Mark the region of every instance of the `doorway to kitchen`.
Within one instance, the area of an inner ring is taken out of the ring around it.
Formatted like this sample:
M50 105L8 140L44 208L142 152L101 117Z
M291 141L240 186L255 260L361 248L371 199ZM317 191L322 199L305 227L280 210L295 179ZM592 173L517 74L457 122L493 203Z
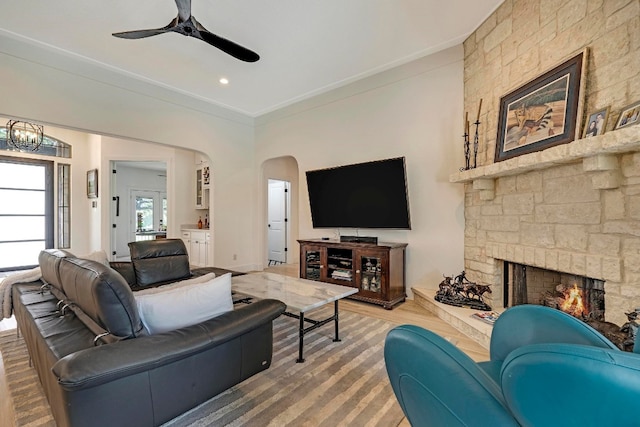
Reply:
M111 196L112 200L111 219L111 259L120 261L129 260L129 252L128 243L134 241L166 238L168 220L167 213L167 167L165 162L157 161L112 161Z

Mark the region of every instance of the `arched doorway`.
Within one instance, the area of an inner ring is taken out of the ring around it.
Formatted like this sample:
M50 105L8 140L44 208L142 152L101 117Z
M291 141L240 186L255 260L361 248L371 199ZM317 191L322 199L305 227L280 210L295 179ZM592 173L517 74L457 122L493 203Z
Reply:
M263 220L264 234L263 258L265 265L282 264L289 264L298 262L298 246L296 242L298 238L298 209L299 173L298 164L295 158L291 156L284 156L264 161L262 168L262 185L264 197L264 211Z

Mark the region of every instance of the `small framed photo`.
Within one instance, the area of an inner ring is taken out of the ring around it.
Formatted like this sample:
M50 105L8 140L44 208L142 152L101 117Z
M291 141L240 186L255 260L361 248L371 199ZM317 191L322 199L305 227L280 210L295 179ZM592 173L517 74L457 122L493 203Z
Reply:
M640 101L638 101L625 107L622 111L614 129L618 129L626 127L631 126L640 122Z
M92 169L87 172L87 198L92 199L98 198L98 169Z
M586 121L583 136L583 138L587 138L601 135L605 132L606 124L607 120L609 116L610 107L608 105L607 107L589 114Z

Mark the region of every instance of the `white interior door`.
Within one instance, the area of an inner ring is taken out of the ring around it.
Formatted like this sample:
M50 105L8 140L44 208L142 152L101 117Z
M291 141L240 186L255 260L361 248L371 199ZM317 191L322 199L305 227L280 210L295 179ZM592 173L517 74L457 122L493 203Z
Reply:
M274 180L269 180L268 185L268 254L269 262L286 263L287 235L287 210L288 188L288 183L284 181Z

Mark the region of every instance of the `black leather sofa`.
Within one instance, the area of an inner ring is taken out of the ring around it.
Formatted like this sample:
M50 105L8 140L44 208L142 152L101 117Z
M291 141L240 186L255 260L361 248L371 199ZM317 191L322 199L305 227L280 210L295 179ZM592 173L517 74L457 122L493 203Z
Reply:
M42 282L14 285L12 291L15 316L58 426L156 426L164 423L270 366L272 355L272 323L285 309L285 304L276 300L261 300L249 305L241 304L232 311L194 325L155 335L147 335L140 320L132 289L158 285L149 278L174 281L176 273L191 276L192 272L184 268L185 246L180 241L145 245L141 247L142 270L137 270L133 250L131 266L119 263L112 266L133 274L137 281L132 286L115 269L95 261L80 259L60 250L41 251L39 261L42 272ZM143 269L152 264L153 271Z

